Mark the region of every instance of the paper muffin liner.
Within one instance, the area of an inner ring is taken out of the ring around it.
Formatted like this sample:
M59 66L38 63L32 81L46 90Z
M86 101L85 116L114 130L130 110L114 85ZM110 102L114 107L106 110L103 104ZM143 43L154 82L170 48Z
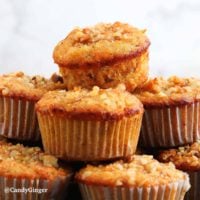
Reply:
M179 146L194 142L200 139L200 106L199 102L194 102L196 103L191 104L166 108L156 108L146 109L144 114L141 131L140 140L140 145L147 148L154 147L172 147Z
M78 120L68 119L63 117L51 116L43 114L38 113L38 117L42 138L43 144L45 151L58 157L68 160L90 161L103 160L107 160L117 158L126 157L131 155L135 152L138 141L139 134L141 125L142 114L138 114L128 118L124 117L123 119L114 121L94 121Z
M196 172L188 172L190 179L190 181L191 187L189 191L186 195L184 199L185 200L199 200L200 198L200 172L198 171Z
M86 200L92 199L93 200L146 200L183 200L186 193L190 186L189 184L189 180L181 180L183 181L179 181L165 185L158 186L144 187L114 187L96 186L79 183L79 185L83 199Z
M11 200L37 200L35 199L44 200L63 200L66 198L67 192L67 188L71 178L71 174L64 179L58 179L53 181L41 179L29 179L9 178L0 176L0 199Z
M9 138L13 139L26 140L32 140L36 141L40 139L40 133L35 110L35 103L34 101L22 100L13 98L5 97L0 97L0 135Z

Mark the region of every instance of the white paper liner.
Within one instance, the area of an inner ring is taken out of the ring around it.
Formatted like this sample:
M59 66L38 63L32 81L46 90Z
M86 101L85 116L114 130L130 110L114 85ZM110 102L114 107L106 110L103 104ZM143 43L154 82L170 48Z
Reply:
M144 188L140 187L109 187L99 186L87 185L79 182L79 186L84 200L183 200L186 192L189 188L190 187L189 183L189 179L185 181L178 181L167 185L157 186L148 187Z
M6 97L0 97L0 135L12 139L27 140L38 141L40 138L40 133L35 110L35 102Z
M146 109L144 114L141 131L140 140L140 145L147 148L156 147L172 147L179 146L194 142L200 139L200 106L199 102L194 102L196 103L186 105L173 107L169 108L158 108Z
M185 199L183 200L199 200L200 198L200 172L196 171L198 172L188 172L190 179L191 187L189 191L186 195Z
M92 121L78 120L66 119L63 117L51 116L45 115L38 113L38 117L42 138L43 143L45 151L58 157L68 160L90 161L103 160L107 160L116 158L127 157L131 155L135 152L138 141L142 117L142 113L129 118L123 118L122 120L112 121Z
M26 179L12 178L8 178L0 176L0 199L3 200L55 200L65 200L67 195L67 189L69 182L71 178L71 174L66 177L61 179L62 178L57 178L57 180L52 181L40 179ZM25 192L25 189L29 189L31 191L32 189L32 192ZM42 191L41 189L46 189L46 191L44 190Z

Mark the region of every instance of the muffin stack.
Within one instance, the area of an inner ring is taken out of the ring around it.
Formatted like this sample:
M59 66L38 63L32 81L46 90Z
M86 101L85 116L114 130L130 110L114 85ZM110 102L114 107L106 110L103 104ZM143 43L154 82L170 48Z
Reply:
M99 24L93 27L75 29L63 40L56 46L53 54L54 60L58 65L66 86L71 91L48 92L38 103L36 107L45 151L63 159L70 160L87 161L104 161L122 159L127 161L119 161L107 165L89 166L82 170L76 175L76 179L79 183L84 199L161 199L183 199L185 193L189 187L187 175L174 169L173 165L169 167L161 164L149 157L141 156L133 156L138 142L138 138L141 126L141 121L143 113L143 107L141 103L132 93L140 90L148 79L148 48L150 43L143 29L142 31L128 25L117 22L113 24ZM141 175L145 174L145 180ZM148 182L149 179L153 180Z
M10 166L1 176L7 180L7 174L11 174L11 186L16 180L24 187L20 174L34 170L33 176L21 176L29 181L41 183L47 182L48 196L36 196L41 199L60 199L64 196L66 187L72 174L72 170L66 167L66 163L82 162L84 166L76 174L74 180L79 184L82 196L86 200L127 200L132 199L137 200L141 199L152 200L182 200L190 186L188 174L178 170L172 163L163 164L156 161L152 156L142 155L135 155L141 129L140 145L144 147L169 147L192 142L199 138L196 134L198 127L198 113L199 109L198 98L197 85L197 80L174 78L173 82L178 88L180 82L180 86L185 92L183 96L170 95L174 92L167 89L168 85L164 85L167 97L162 96L166 94L152 81L148 79L148 48L150 43L145 34L145 30L140 30L127 24L117 22L113 24L99 24L93 27L85 28L77 28L70 32L67 37L56 46L53 53L54 61L58 64L62 78L55 78L51 80L42 79L42 83L35 78L28 78L23 74L5 75L0 77L0 86L1 96L0 107L2 112L0 116L0 131L3 136L12 139L33 141L39 138L37 119L45 154L40 150L22 146L3 143L0 146L4 149L0 155L7 166L13 161L16 166L20 165L18 173L14 174ZM31 152L25 160L17 158L26 155L26 150ZM151 87L160 92L151 94ZM189 122L192 116L192 125L186 124L186 118ZM0 172L4 170L5 163L0 166ZM46 162L44 158L48 157L53 162ZM18 149L14 153L10 152L10 148ZM191 87L193 91L191 95L187 95ZM161 87L166 81L161 80ZM147 108L143 118L144 108ZM172 109L168 104L172 102ZM23 197L16 196L17 200ZM176 104L180 100L180 106ZM31 159L30 163L25 161ZM154 113L154 103L156 108ZM11 197L7 195L7 200ZM30 198L35 199L32 195Z

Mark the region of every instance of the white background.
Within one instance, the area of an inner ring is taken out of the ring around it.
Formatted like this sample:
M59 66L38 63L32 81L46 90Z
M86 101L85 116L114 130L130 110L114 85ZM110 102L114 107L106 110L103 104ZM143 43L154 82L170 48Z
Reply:
M152 75L164 75L168 76L174 74L185 76L199 76L200 68L200 0L170 0L166 1L156 0L81 0L9 0L0 0L0 73L6 73L20 70L30 74L40 74L48 76L53 72L58 71L58 67L53 63L52 55L53 49L57 42L64 38L73 27L78 26L92 25L98 22L112 22L117 21L127 22L139 28L147 28L147 32L152 44L150 50L150 69Z

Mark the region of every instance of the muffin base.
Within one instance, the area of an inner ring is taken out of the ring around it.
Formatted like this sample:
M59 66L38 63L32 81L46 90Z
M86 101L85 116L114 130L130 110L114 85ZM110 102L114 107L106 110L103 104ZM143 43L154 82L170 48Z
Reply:
M82 87L91 89L95 85L105 89L112 87L116 87L118 84L123 83L126 85L127 90L132 91L137 87L142 86L144 82L148 79L148 52L147 50L134 58L122 59L115 63L111 63L103 66L99 66L75 67L70 67L59 65L60 71L62 75L68 89L72 89L77 86L81 86Z
M35 101L22 100L20 99L5 97L1 96L0 99L0 113L1 111L0 118L0 135L11 139L26 140L31 140L38 141L40 138L39 125L38 127L37 117L35 111Z
M179 106L156 108L147 108L145 111L142 124L140 139L140 146L147 148L154 147L174 147L192 143L200 139L200 102L195 102L195 103Z
M90 161L107 160L115 159L116 158L127 157L131 155L135 152L138 141L139 134L140 130L142 117L142 113L135 115L132 117L125 117L120 120L112 121L91 121L79 120L67 119L63 117L50 116L43 114L38 113L39 124L41 131L42 139L45 151L56 156L56 157L61 158L67 160Z
M30 200L41 199L39 200L53 199L64 200L67 194L66 195L66 190L68 186L69 182L71 178L71 175L67 175L66 179L59 179L52 181L40 179L28 179L12 178L0 177L0 199L12 200L15 199L19 200L23 200L27 199ZM25 191L25 190L29 190L30 191Z
M166 185L147 187L117 187L109 187L99 186L87 185L83 183L79 183L79 186L84 200L92 199L95 200L134 200L139 200L143 199L148 200L183 200L186 192L189 188L189 180L185 181L181 181L177 181L177 182Z

